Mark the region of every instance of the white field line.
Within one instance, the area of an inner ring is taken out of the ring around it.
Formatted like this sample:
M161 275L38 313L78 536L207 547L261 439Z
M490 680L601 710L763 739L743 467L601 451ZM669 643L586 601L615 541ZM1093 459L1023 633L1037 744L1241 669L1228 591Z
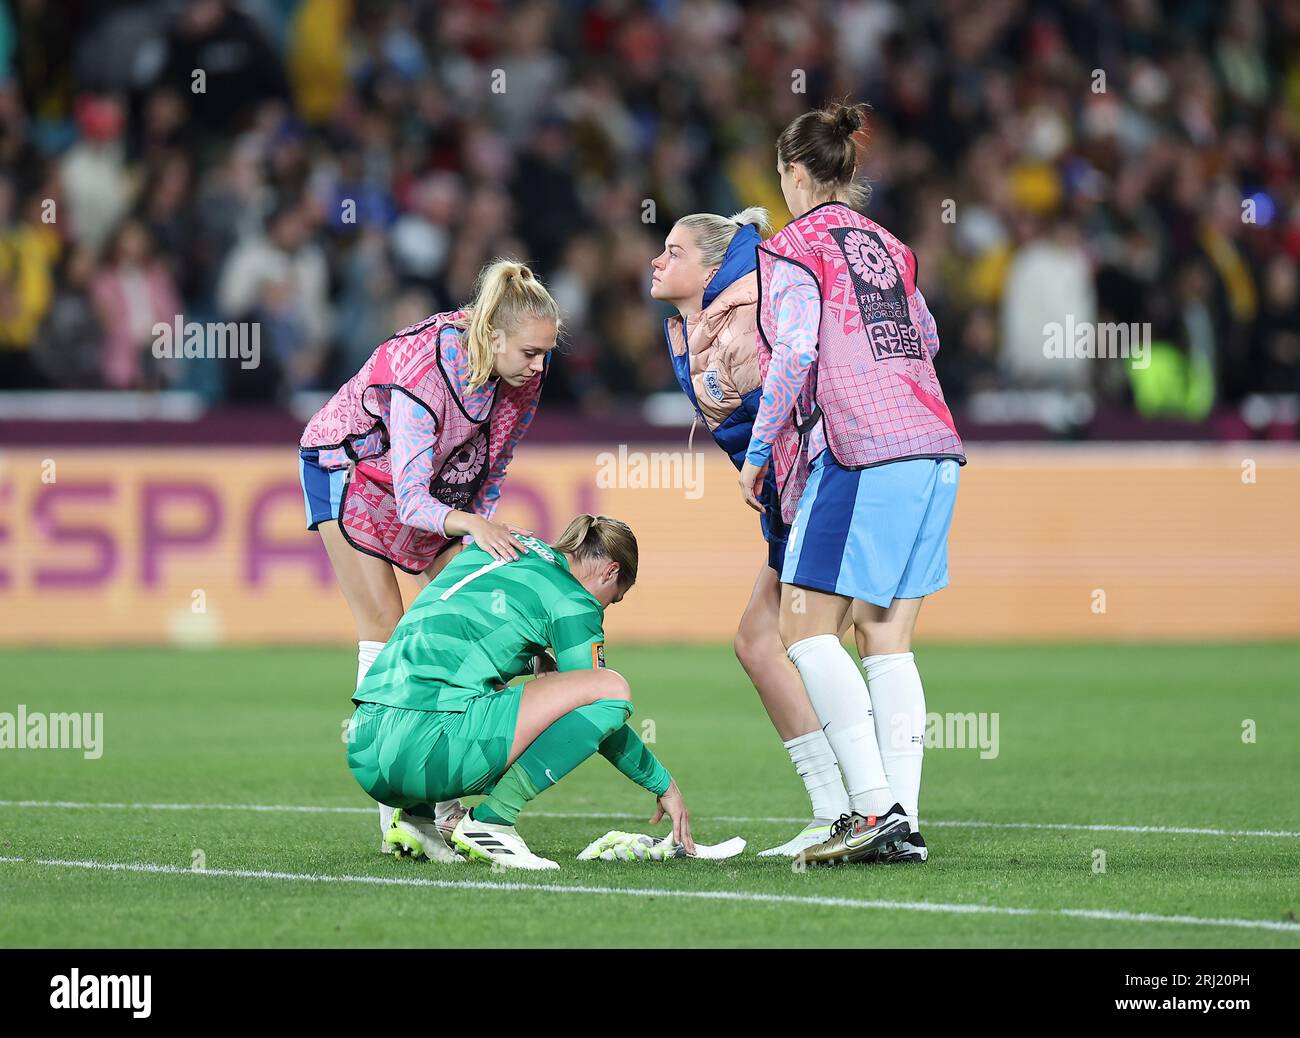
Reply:
M44 801L34 800L0 800L0 807L168 811L199 811L206 810L280 813L371 814L375 812L375 807L319 805L274 805L252 804ZM1232 830L1215 828L1036 822L1001 822L970 820L942 820L922 819L922 827L937 827L1114 832L1239 837L1258 837L1292 839L1300 838L1300 831L1272 830ZM529 811L530 818L637 820L646 817L641 813L613 812L562 812ZM808 817L712 815L692 816L711 821L758 824L807 824Z
M631 888L543 883L498 882L286 872L267 870L209 868L200 871L167 864L103 862L92 860L32 859L0 855L0 863L41 865L51 867L162 875L202 876L306 882L542 893L547 894L683 899L939 913L1055 917L1129 923L1224 927L1285 932L1300 936L1300 924L1278 921L1235 918L1219 918L1089 909L1022 908L966 903L918 902L817 896L786 895L730 891L697 891L662 888Z

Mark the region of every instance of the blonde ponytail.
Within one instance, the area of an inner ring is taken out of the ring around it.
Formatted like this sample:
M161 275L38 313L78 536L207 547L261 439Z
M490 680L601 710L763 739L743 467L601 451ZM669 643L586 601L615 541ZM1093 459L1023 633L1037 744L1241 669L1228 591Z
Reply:
M753 224L762 236L770 235L771 231L770 217L767 209L762 206L750 206L733 215L728 219L740 227Z
M474 301L464 308L470 313L464 325L470 364L469 389L478 389L492 376L496 351L492 338L493 331L511 332L522 320L533 318L554 321L558 334L562 323L558 305L529 267L521 262L499 257L482 269L476 281Z
M691 231L701 255L701 265L707 268L721 265L734 236L744 226L753 225L758 229L760 236L770 234L771 226L767 210L760 206L751 206L729 217L708 213L691 214L678 220L676 225Z
M572 556L577 560L604 559L616 562L619 566L619 586L624 592L636 582L639 556L637 541L629 526L620 520L604 516L583 514L574 518L553 545L556 549Z

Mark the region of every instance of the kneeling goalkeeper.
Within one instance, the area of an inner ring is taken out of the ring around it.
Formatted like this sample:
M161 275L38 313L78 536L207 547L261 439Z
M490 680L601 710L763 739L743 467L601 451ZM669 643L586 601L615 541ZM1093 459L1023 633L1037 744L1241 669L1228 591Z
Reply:
M488 798L459 820L449 837L452 845L470 856L511 868L556 869L558 863L532 854L514 827L523 806L597 752L658 799L652 824L669 815L675 841L694 853L687 809L675 782L626 721L633 711L627 680L604 666L603 613L636 582L638 545L627 524L604 516L576 517L553 546L528 536L515 536L516 558L498 560L475 545L465 549L418 595L352 698L357 705L348 733L348 765L360 785L374 800L400 808L385 838L386 849L442 861L457 860L434 821L433 803L485 792ZM512 688L508 683L528 672L552 668L556 671Z

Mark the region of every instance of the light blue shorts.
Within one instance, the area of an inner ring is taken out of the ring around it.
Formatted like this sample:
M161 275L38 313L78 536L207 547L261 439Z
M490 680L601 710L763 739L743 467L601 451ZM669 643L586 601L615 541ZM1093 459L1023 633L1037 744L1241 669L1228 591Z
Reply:
M303 491L307 526L308 530L316 530L319 522L339 519L342 494L348 474L346 469L326 470L318 464L318 452L314 450L300 450L300 480Z
M919 598L933 593L948 585L947 536L954 512L959 466L956 460L910 459L858 470L842 469L825 450L815 461L791 528L780 579L783 583L838 594L887 608L895 598Z

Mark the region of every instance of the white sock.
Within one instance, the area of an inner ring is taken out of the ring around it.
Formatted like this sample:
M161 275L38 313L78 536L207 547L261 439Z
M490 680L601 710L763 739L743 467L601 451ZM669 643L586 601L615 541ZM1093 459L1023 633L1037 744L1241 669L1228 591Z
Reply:
M356 687L360 687L371 666L386 643L379 641L362 640L358 642L358 663Z
M356 687L360 687L371 666L386 643L381 641L361 640L358 644L358 663ZM395 809L386 805L379 804L379 820L381 835L386 833L390 826Z
M883 815L895 802L883 765L872 716L871 701L867 686L849 654L835 635L828 634L804 639L789 647L788 656L799 671L812 704L838 762L853 809L867 815Z
M862 662L874 711L875 725L885 771L892 789L898 794L898 801L907 813L913 832L919 832L918 814L924 744L926 709L921 679L912 652L867 656Z
M831 820L849 812L850 804L833 751L823 730L818 730L787 740L784 744L797 771L803 781L811 801L813 816L818 819Z

